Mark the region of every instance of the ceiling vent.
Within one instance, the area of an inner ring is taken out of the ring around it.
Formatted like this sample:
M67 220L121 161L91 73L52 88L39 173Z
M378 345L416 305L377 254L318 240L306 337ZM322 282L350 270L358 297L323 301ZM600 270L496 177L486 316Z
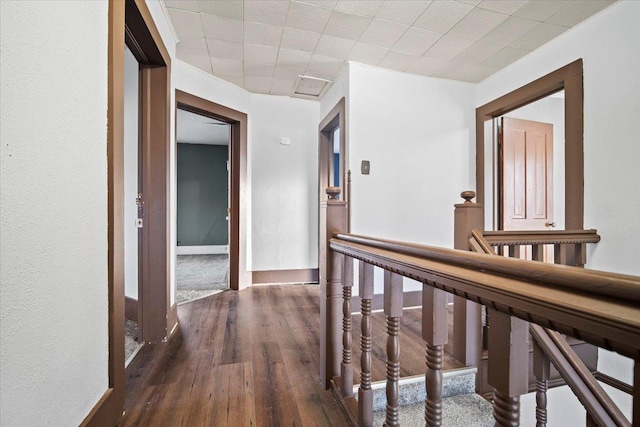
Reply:
M304 98L317 99L321 97L331 85L332 81L309 76L298 76L295 85L294 94L293 96Z

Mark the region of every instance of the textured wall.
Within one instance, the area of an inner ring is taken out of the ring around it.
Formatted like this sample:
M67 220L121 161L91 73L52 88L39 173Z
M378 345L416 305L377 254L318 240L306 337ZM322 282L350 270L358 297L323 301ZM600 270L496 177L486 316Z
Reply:
M108 2L49 2L2 2L0 47L1 95L0 298L1 337L0 342L0 426L78 425L108 388L108 325L107 270L107 40Z

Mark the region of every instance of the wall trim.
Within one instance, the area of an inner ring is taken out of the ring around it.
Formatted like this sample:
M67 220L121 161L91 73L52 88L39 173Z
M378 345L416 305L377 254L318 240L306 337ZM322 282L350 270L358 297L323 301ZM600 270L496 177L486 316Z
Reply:
M253 284L277 284L300 283L318 283L319 271L318 269L297 269L293 270L281 270L259 271L253 271Z
M103 395L85 418L80 424L80 427L112 427L114 424L112 415L116 408L113 408L114 402L113 388L109 388Z

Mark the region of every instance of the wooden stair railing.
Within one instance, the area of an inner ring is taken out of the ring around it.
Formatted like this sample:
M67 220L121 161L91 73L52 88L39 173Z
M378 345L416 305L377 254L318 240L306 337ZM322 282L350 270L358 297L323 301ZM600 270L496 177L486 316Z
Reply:
M401 292L401 276L408 277L423 283L423 333L426 343L427 370L425 374L427 393L425 404L425 418L427 425L441 425L441 382L440 362L446 316L444 292L449 292L461 298L490 307L493 325L489 330L489 346L502 349L489 365L489 382L495 388L494 413L497 425L519 425L519 396L528 392L528 374L526 370L528 322L567 334L634 359L638 372L640 361L640 278L577 268L536 263L521 260L352 235L336 234L330 241L332 256L346 272L354 258L360 261L360 287L363 301L367 301L367 287L372 287L374 265L385 270L385 306L388 316L387 414L386 425L397 425L397 361L396 320L400 313L395 302ZM363 374L359 394L357 424L361 426L372 425L370 400L366 398L370 386ZM640 425L640 385L634 383L634 425ZM367 322L363 316L362 353L363 373L367 371ZM349 382L337 377L337 386L348 387ZM347 403L346 408L354 408L354 403ZM535 368L544 372L544 366ZM345 317L352 315L343 310Z

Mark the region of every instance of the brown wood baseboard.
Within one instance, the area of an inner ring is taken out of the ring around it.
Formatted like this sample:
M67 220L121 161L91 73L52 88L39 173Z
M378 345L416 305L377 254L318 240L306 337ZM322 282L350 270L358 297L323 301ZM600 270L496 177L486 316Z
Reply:
M403 293L403 308L411 307L422 306L422 291L411 291ZM380 310L384 308L384 294L375 294L372 301L372 310ZM359 296L352 296L352 313L360 313L361 309L361 301Z
M119 421L118 419L114 420L113 395L113 388L109 388L100 399L85 418L80 425L80 427L112 427Z
M138 322L138 300L125 296L125 318L133 321Z
M319 272L318 269L300 269L296 270L283 270L261 271L252 271L253 278L252 283L255 284L280 284L303 283L318 283Z

